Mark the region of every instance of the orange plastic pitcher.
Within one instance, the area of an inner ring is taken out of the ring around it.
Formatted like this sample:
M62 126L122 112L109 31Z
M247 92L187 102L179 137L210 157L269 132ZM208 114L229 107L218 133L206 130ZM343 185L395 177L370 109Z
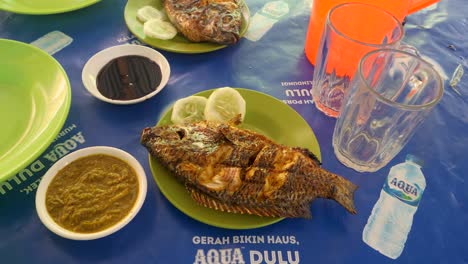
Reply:
M384 9L393 15L402 22L406 16L432 4L437 2L440 0L356 0L352 1L340 0L314 0L312 4L311 14L305 44L305 52L307 57L311 64L315 65L316 59L316 54L318 50L322 33L327 15L330 9L336 5L348 2L360 2L370 4Z

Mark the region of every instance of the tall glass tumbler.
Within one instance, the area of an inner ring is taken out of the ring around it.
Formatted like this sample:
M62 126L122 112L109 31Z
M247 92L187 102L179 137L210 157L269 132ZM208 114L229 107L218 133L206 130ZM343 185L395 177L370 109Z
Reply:
M365 55L360 62L344 105L336 123L333 136L333 146L336 157L345 165L357 171L364 172L371 172L376 171L383 167L398 154L443 95L443 83L439 74L430 64L413 54L399 50L387 49L373 51Z
M333 7L328 14L322 35L315 65L312 90L312 97L317 108L328 116L337 117L341 108L346 91L348 90L351 79L355 72L359 61L363 55L372 50L380 48L397 48L403 36L403 27L397 18L383 9L372 5L361 3L345 3Z

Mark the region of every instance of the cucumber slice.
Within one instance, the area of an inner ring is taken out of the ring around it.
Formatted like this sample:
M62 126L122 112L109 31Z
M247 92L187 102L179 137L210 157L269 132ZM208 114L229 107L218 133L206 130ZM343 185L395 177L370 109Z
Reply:
M188 96L190 97L183 98L176 101L174 105L172 110L171 121L175 124L181 124L201 121L205 119L204 114L204 110L207 102L207 98L200 96Z
M151 6L147 6L149 5L141 7L137 11L137 19L143 23L153 19L165 20L164 18L166 17L165 13Z
M155 38L164 40L168 40L174 38L177 34L177 30L170 22L164 21L157 19L151 19L144 23L143 30L145 35L150 38Z
M210 121L214 121L225 122L230 120L239 114L241 114L241 122L244 119L246 111L246 103L244 99L238 91L232 88L228 87L223 87L216 90L209 96L204 112L206 120Z

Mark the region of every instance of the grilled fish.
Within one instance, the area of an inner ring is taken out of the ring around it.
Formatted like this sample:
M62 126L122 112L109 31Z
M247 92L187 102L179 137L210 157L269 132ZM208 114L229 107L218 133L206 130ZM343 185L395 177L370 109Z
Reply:
M143 129L141 136L141 142L153 157L172 172L185 186L190 195L198 204L222 211L272 217L311 217L310 204L317 197L333 199L351 213L356 214L353 200L353 196L357 186L342 177L322 169L321 164L314 154L305 148L283 146L258 133L236 127L241 122L239 117L228 123L221 123L204 121L190 124L159 126Z
M234 44L239 40L242 23L242 18L241 7L244 3L239 0L164 0L164 8L170 20L186 38L193 42L201 42L206 41L221 44Z

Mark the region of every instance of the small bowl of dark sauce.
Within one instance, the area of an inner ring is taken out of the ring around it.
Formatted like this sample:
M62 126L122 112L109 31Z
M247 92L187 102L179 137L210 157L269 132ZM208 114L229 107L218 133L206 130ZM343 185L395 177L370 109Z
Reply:
M126 44L108 48L101 51L92 56L85 65L82 72L82 81L85 87L92 95L101 100L109 103L118 104L134 104L149 99L161 91L168 82L170 74L170 67L166 58L159 52L151 48L138 45Z

